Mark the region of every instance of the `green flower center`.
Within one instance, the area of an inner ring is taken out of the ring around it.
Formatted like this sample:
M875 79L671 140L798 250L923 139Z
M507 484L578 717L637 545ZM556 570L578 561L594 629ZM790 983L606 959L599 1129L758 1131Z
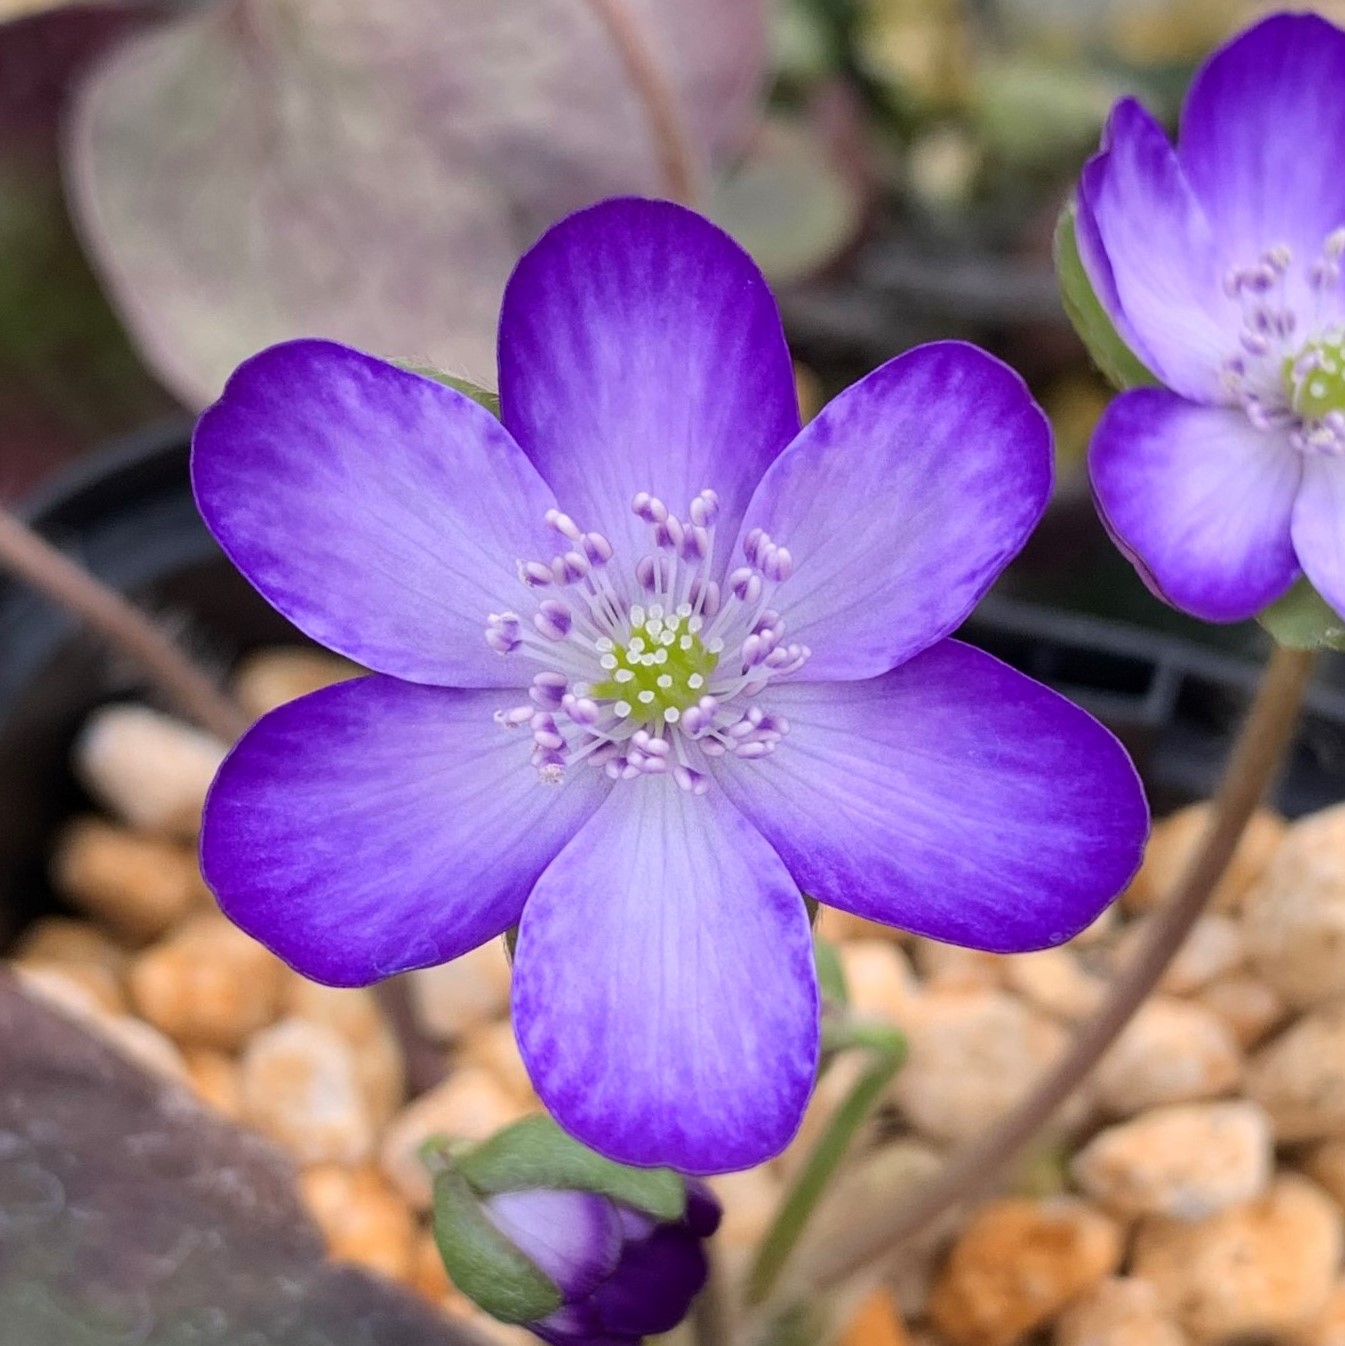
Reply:
M642 720L655 718L675 724L683 711L697 703L706 693L707 682L718 664L718 640L706 644L700 636L701 620L681 612L667 613L657 603L647 610L633 609L631 633L625 646L610 642L600 662L607 675L603 681L592 684L587 695L595 699L612 701L615 714L622 719L634 713Z
M1305 420L1318 421L1333 412L1345 412L1345 333L1333 332L1321 338L1310 341L1295 355L1287 358L1282 367L1283 381L1292 409Z

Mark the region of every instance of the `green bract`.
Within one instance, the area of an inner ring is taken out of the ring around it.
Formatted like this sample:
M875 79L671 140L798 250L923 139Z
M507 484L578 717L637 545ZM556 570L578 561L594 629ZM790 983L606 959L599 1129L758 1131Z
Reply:
M1300 578L1284 597L1259 614L1257 620L1280 645L1301 650L1324 649L1345 650L1345 620L1329 606L1306 578Z

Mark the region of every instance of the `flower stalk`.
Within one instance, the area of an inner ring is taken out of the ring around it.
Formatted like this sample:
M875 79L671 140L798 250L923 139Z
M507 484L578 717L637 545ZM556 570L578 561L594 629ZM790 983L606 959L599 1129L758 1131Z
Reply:
M148 617L116 591L102 583L9 511L0 510L0 566L56 603L129 658L157 686L177 711L227 743L232 743L247 729L249 721L243 711Z
M943 1172L906 1202L894 1203L883 1192L874 1193L870 1206L857 1210L844 1235L816 1251L811 1265L795 1267L789 1282L787 1303L768 1302L762 1306L763 1318L788 1307L788 1303L832 1290L955 1205L977 1195L1016 1153L1028 1142L1088 1074L1158 984L1221 878L1253 813L1277 775L1292 738L1315 659L1312 652L1277 646L1269 661L1253 703L1233 749L1213 805L1213 816L1204 841L1163 908L1156 914L1137 957L1113 987L1103 1006L1082 1028L1064 1058L1022 1103L952 1159Z

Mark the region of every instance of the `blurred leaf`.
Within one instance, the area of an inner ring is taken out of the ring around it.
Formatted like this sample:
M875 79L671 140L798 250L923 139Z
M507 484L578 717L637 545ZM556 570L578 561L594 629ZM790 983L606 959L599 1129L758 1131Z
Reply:
M468 380L447 374L440 370L399 360L392 360L391 363L451 388L463 394L479 404L498 418L500 414L500 401L498 393L480 386ZM509 948L512 955L512 942Z
M1300 578L1286 595L1259 615L1257 620L1280 645L1295 649L1324 649L1345 650L1345 620L1329 606L1306 578Z
M1099 73L1076 63L1050 62L1018 54L983 63L974 91L973 106L980 133L989 151L1022 166L1048 168L1059 163L1078 160L1094 145L1113 103L1125 90Z
M82 91L71 138L73 199L89 245L143 350L172 388L197 405L214 398L232 367L256 348L299 334L318 334L492 384L496 313L503 285L519 252L558 216L612 193L661 193L658 159L645 116L610 36L589 6L576 0L397 0L221 0L219 5L142 37L114 54ZM675 93L689 137L706 167L738 149L755 111L764 62L766 0L626 0Z
M1061 213L1056 229L1054 249L1056 269L1064 307L1075 329L1096 365L1115 387L1121 390L1158 383L1154 377L1122 340L1102 306L1084 269L1079 253L1075 229L1075 205L1071 201Z
M835 151L810 124L776 113L763 124L746 157L729 176L716 185L708 213L748 250L771 280L780 284L805 278L828 266L856 237L863 223L864 205L860 189L838 163Z

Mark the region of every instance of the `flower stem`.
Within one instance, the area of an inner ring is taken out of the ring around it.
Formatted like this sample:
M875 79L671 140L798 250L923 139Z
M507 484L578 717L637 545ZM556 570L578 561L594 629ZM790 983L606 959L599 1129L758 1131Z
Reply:
M160 689L179 712L229 744L236 740L250 723L243 711L145 615L114 590L103 584L11 513L0 508L0 566L42 593L128 656Z
M617 49L631 83L644 107L659 158L664 189L668 198L686 205L693 204L697 193L695 159L672 88L630 12L627 0L585 0L589 7L602 24Z
M758 1249L746 1281L745 1298L749 1305L759 1304L769 1296L819 1201L861 1127L906 1057L905 1037L885 1025L850 1023L842 1026L842 1036L828 1044L835 1050L853 1048L866 1051L871 1058L868 1067L857 1079L814 1146Z
M691 1337L696 1346L730 1346L734 1339L730 1307L725 1292L723 1275L715 1254L713 1240L708 1240L704 1246L708 1263L708 1275L704 1286L694 1302L689 1321Z
M1313 664L1313 653L1276 646L1233 749L1213 805L1211 820L1203 842L1162 909L1153 918L1137 957L1114 985L1101 1009L1080 1030L1067 1054L1024 1101L954 1157L941 1173L907 1202L896 1203L878 1191L867 1206L856 1210L844 1233L815 1254L811 1265L796 1268L787 1292L791 1301L830 1290L926 1226L947 1209L978 1194L1037 1131L1086 1076L1156 986L1206 904L1232 856L1247 823L1276 776L1292 737Z

